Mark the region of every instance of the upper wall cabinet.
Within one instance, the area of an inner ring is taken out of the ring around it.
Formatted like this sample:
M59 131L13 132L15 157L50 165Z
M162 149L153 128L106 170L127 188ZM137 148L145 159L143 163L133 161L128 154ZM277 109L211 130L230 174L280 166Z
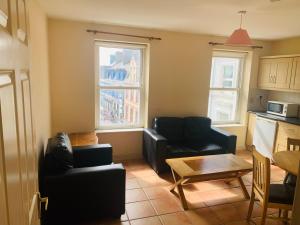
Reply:
M300 57L296 57L293 62L293 68L291 82L290 88L293 90L300 91Z
M261 58L260 62L258 80L258 87L262 89L272 90L300 91L300 57L292 56L273 56L271 57L265 57Z
M277 65L275 77L275 88L282 89L288 89L290 85L290 81L292 72L293 58L279 58L275 60L275 64Z
M266 88L274 88L275 86L276 76L275 78L276 73L277 65L274 60L270 59L261 59L260 64L258 82L258 87L263 89Z
M9 0L0 0L0 25L5 28L9 27L8 26L9 12Z
M25 43L27 42L27 26L26 9L26 4L25 0L17 0L17 35L20 40Z

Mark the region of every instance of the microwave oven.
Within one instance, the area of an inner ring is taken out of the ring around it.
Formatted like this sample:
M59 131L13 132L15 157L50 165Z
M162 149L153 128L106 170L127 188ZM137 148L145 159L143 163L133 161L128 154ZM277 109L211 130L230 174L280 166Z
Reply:
M297 104L284 102L274 101L268 101L267 106L267 113L285 117L297 117L298 115L298 111L299 105Z

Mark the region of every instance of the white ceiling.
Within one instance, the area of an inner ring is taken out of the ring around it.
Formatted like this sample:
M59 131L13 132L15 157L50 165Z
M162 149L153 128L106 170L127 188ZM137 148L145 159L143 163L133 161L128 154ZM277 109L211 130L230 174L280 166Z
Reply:
M248 10L244 22L244 26L248 31L251 37L261 39L277 39L296 36L300 36L300 0L284 0L271 2L271 0L37 0L50 17L62 18L75 20L139 27L188 32L196 33L220 35L230 35L233 30L239 26L239 15L236 13L240 10Z

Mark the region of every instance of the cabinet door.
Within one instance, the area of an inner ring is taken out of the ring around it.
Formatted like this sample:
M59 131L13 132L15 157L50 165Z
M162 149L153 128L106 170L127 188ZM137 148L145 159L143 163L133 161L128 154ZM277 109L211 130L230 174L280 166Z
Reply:
M279 58L277 59L276 60L277 67L276 72L276 79L275 88L286 89L288 89L290 86L292 70L293 58Z
M290 88L291 89L300 91L300 57L296 57L295 59L294 57L293 65L292 76Z
M276 72L276 63L274 63L274 59L261 59L260 62L258 80L258 87L263 89L266 88L270 88L274 87L274 79L272 79L272 76L275 76Z
M256 119L256 114L252 113L247 113L249 114L248 121L247 131L246 140L246 147L249 148L252 144L253 146L253 137L255 125Z

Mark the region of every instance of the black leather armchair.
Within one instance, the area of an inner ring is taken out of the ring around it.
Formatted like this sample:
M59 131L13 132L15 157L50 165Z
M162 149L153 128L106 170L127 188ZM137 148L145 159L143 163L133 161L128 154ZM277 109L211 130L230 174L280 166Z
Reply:
M206 117L187 117L183 118L173 117L158 117L153 120L153 128L144 130L143 143L143 155L145 159L158 174L167 170L168 167L164 160L168 158L185 157L207 155L231 153L235 154L236 148L236 136L220 129L211 127L211 120Z
M42 195L48 197L49 201L48 210L43 212L43 224L51 225L62 224L72 224L79 221L92 220L105 216L118 217L125 213L125 170L122 164L112 164L112 147L108 144L95 145L78 147L72 149L67 134L60 134L49 140L44 163L45 171L45 175L43 179Z

